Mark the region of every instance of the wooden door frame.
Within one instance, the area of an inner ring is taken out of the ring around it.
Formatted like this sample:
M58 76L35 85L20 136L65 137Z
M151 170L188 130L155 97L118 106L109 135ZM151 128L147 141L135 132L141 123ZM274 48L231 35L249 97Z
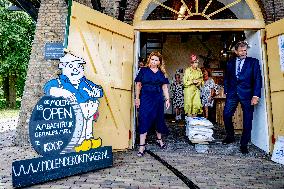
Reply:
M275 22L267 25L266 28L265 43L267 48L264 50L266 50L266 54L265 54L267 61L267 69L270 70L270 75L268 75L268 80L272 74L275 74L271 68L269 69L273 64L271 63L273 58L271 58L272 57L270 53L270 60L268 58L268 51L267 49L269 45L268 44L269 42L271 46L271 44L270 40L273 40L281 35L283 35L283 27L284 19L282 19L280 20ZM273 118L278 121L274 121L276 122L271 121L271 127L270 131L271 133L270 138L271 136L270 145L270 151L272 152L274 146L275 140L277 140L277 134L274 129L280 126L275 124L280 122L277 120L277 116L279 119L279 114L281 115L281 112L277 115L274 115L273 117L272 106L273 108L272 100L270 100L270 108L271 120L274 120L271 118L275 117ZM279 85L278 84L282 82L281 81L277 84L271 84L269 86L269 92L270 96L279 92L283 92L283 86ZM284 73L282 71L281 75L284 77ZM274 52L279 55L278 52ZM277 66L277 64L274 65Z
M261 31L260 32L262 40L261 39L260 44L262 48L262 50L261 55L262 53L263 70L264 74L263 79L265 90L264 88L265 94L265 99L267 114L267 122L269 142L269 151L272 152L273 148L272 137L273 131L272 126L272 114L271 107L270 88L269 81L267 57L265 39L265 34L266 30L262 28L257 30ZM220 30L223 31L238 31L251 30L253 29L234 28L233 30L231 27L231 30ZM134 51L135 52L134 59L134 65L137 65L138 61L137 53L138 53L136 48ZM149 29L147 32L154 32L152 33L159 32L166 32L163 30L158 30L154 29L154 30ZM135 33L146 32L146 31L142 29L142 30L137 29L136 28ZM134 66L134 79L137 72L138 68ZM197 31L195 30L187 30L188 33ZM184 31L180 31L176 27L175 32L182 32ZM200 32L204 32L204 30L196 30ZM139 38L135 38L135 44L138 39ZM218 30L212 30L212 29L209 31L220 31ZM136 127L135 120L133 126ZM136 118L136 114L134 114L134 119ZM134 81L133 82L135 85Z
M143 20L143 16L148 7L152 0L142 0L137 9L135 13L133 23L134 31L139 32L194 32L227 31L233 31L256 30L260 30L262 39L266 38L265 37L265 21L261 9L256 1L257 0L245 0L247 4L252 12L254 19L237 19L215 20ZM264 77L263 75L265 90L265 98L267 113L267 119L269 139L269 148L271 153L273 148L272 139L273 130L272 127L272 119L271 104L270 91L268 69L268 64L267 60L265 40L261 41L263 59L261 60L263 61ZM134 63L138 64L136 59ZM133 52L137 53L136 51Z
M160 20L140 21L133 24L134 30L142 32L199 32L222 31L237 31L252 30L256 30L265 29L265 21L263 20L250 19L246 20L241 20L231 19L229 20Z
M266 39L266 29L262 29L260 30L261 38L262 53L263 61L263 71L265 75L263 76L264 82L263 80L264 84L265 90L264 88L265 94L265 98L267 114L268 131L269 143L269 153L272 153L273 149L273 143L272 139L273 133L272 112L271 92L269 75L268 73L269 71L268 66L268 62L266 44L265 37Z

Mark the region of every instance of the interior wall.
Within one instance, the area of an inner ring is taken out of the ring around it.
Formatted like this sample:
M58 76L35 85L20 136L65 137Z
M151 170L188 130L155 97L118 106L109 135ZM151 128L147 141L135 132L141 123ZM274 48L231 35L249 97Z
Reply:
M162 52L166 66L166 68L170 82L172 84L176 71L182 69L183 73L188 66L189 68L189 56L193 54L197 55L200 60L199 68L203 67L203 59L202 57L207 55L208 51L201 41L203 35L189 35L187 41L181 42L181 35L167 35L165 43L163 45L163 50ZM216 35L213 35L205 42L207 47L211 50L213 55L210 64L211 68L218 68L219 64L219 60L220 50L223 48L222 43L220 40L220 36ZM164 113L169 114L173 113L172 106ZM170 90L170 96L172 94Z
M213 60L210 61L211 68L218 68L219 64L220 49L222 49L222 44L220 41L220 39L215 36L210 36L209 40L205 42L207 47L204 46L201 41L201 35L190 35L186 41L187 42L181 42L181 38L180 35L167 35L166 41L163 45L163 55L168 73L169 74L169 78L173 78L176 70L181 69L185 70L186 68L190 66L189 59L190 55L194 54L198 56L200 61L199 68L203 67L203 63L204 61L203 56L206 56L208 53L207 46L213 53Z
M264 76L264 69L263 71L264 64L262 55L261 42L261 36L260 31L254 32L256 31L245 31L246 36L250 47L248 50L248 56L250 56L258 59L260 63L261 72L263 77L262 84L261 97L257 106L255 106L254 111L254 118L252 124L253 124L252 131L252 135L251 137L252 143L261 149L268 153L269 151L269 144L268 123L267 117L266 102L265 97Z

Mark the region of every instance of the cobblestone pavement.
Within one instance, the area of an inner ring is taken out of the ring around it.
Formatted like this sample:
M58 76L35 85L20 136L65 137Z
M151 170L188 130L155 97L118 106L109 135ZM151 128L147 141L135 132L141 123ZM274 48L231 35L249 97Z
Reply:
M271 157L252 145L249 146L250 152L248 155L242 155L238 150L239 147L237 143L226 146L221 145L221 139L223 136L223 128L215 127L215 137L216 141L208 145L210 149L205 153L197 153L194 146L189 143L185 136L185 127L174 123L169 123L170 135L166 137L167 149L163 150L159 149L154 143L155 138L153 134L148 141L147 149L155 153L165 160L193 182L201 189L213 189L217 188L223 189L264 188L279 189L284 188L284 166L270 161ZM154 189L159 188L171 188L175 189L184 188L189 188L176 175L150 155L146 153L144 157L140 158L136 157L136 150L129 150L124 152L117 152L113 153L114 161L113 167L66 178L37 185L29 188L56 188L60 189L69 188L127 188L129 189L148 188ZM17 119L2 120L0 122L0 188L12 188L11 173L11 167L12 161L36 157L37 155L32 149L27 147L23 148L17 146L13 146L12 143L15 133L15 127Z

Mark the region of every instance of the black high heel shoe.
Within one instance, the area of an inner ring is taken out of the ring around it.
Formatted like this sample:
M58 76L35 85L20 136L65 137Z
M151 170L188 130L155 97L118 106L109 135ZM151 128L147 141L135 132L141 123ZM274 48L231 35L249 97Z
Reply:
M146 144L142 144L144 145L138 145L140 148L140 146L144 146L144 148L143 152L138 151L137 156L139 157L143 157L145 154L146 146L145 148Z
M165 142L162 146L159 141L163 140L161 139L156 139L156 144L162 149L166 149L166 145Z

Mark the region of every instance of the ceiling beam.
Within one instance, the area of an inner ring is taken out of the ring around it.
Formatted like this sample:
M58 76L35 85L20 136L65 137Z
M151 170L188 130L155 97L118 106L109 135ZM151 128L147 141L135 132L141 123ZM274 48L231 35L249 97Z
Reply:
M176 21L170 20L152 20L142 21L134 23L134 29L139 31L146 32L182 32L205 31L225 31L223 30L233 31L256 30L265 28L265 24L263 20L249 19L228 19L224 20L174 20Z

